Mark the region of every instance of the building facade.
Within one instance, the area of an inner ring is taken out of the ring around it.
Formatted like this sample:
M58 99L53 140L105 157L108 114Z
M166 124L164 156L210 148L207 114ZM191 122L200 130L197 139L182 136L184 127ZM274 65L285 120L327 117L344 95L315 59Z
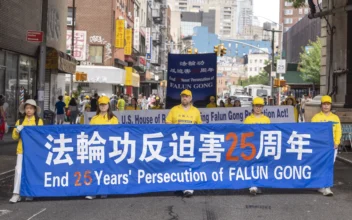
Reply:
M269 60L269 56L268 54L260 53L249 53L248 58L248 62L247 69L248 67L247 73L248 71L248 77L252 77L258 75L263 69L266 65L264 64Z
M4 94L9 107L6 110L7 117L9 125L14 125L18 117L18 108L21 103L30 98L35 99L39 98L44 100L44 110L52 110L58 95L63 95L65 91L65 74L74 74L76 66L75 60L66 54L66 28L67 6L65 1L59 1L49 0L47 7L47 19L42 21L42 0L25 1L12 0L5 3L7 4L0 4L0 15L1 13L0 25L0 94ZM27 31L32 30L41 31L42 23L46 26L47 54L47 58L45 78L45 88L44 97L38 97L38 79L39 69L38 65L39 57L39 42L28 42L26 39Z

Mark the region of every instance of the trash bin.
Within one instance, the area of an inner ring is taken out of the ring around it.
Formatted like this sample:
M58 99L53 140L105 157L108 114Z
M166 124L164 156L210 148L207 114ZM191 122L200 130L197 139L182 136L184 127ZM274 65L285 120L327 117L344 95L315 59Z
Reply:
M55 121L55 112L54 112L50 110L45 110L44 113L43 117L44 123L44 125L53 125Z

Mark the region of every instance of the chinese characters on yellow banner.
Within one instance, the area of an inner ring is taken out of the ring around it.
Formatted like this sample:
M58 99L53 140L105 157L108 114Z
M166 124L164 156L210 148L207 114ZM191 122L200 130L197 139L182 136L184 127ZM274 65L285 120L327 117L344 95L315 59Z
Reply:
M125 29L125 36L126 44L124 50L124 54L127 55L132 55L132 42L133 38L132 29Z
M125 86L131 86L132 84L132 67L125 67L126 74L125 81ZM126 52L126 49L125 50Z
M124 30L124 20L116 20L116 30L115 43L115 47L118 48L124 48L125 44L124 46L124 39L125 35Z

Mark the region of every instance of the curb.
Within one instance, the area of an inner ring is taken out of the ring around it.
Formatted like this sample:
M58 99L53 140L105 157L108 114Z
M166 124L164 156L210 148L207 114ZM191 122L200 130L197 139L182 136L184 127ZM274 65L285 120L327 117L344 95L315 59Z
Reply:
M336 160L340 161L352 166L352 160L347 159L343 157L337 155Z

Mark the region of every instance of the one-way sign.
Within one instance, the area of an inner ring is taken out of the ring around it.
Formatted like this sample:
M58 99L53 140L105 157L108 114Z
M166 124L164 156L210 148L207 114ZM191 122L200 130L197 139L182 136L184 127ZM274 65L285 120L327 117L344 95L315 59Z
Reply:
M277 60L277 73L280 74L285 74L286 72L286 60L284 59L280 59L282 60Z

